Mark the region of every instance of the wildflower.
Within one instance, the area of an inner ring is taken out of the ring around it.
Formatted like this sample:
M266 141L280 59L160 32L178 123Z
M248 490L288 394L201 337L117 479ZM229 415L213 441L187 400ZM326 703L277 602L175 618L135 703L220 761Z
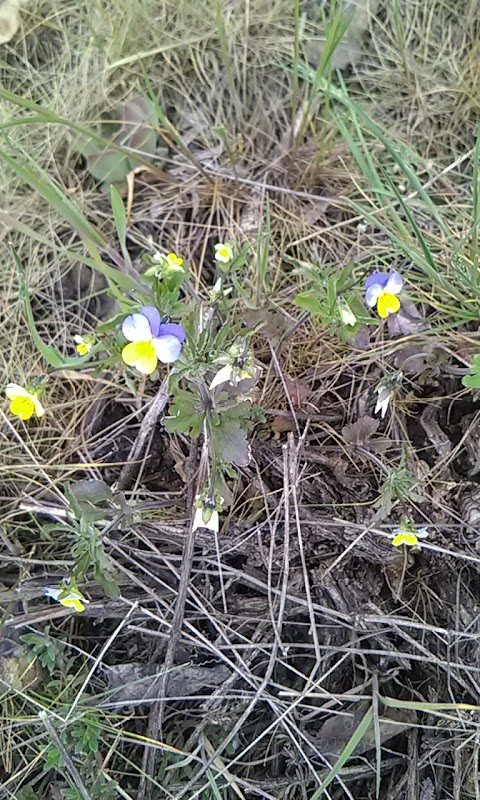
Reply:
M184 259L173 252L166 254L160 253L158 252L154 254L153 259L167 267L172 271L178 271L183 270Z
M379 386L375 389L378 394L376 405L374 411L375 415L380 412L382 420L384 419L389 406L391 400L393 396L393 391L385 386Z
M226 264L233 260L234 255L232 246L230 244L218 243L215 246L215 261Z
M218 371L211 382L209 387L211 391L218 386L228 382L232 386L237 386L242 380L249 379L257 381L261 374L261 368L255 366L251 355L246 353L245 344L243 341L240 345L233 345L230 349L228 355L218 359L219 362L224 364Z
M88 354L91 350L93 346L93 341L92 337L84 337L80 335L75 335L74 338L75 348L80 356L84 356Z
M174 323L162 323L158 309L151 306L145 306L139 312L126 317L122 326L122 331L125 337L129 342L122 350L122 359L127 365L135 367L141 374L149 375L155 371L158 361L165 364L174 362L179 358L186 335L182 326Z
M232 291L234 287L230 287L226 289L222 289L222 278L218 278L213 287L209 291L209 297L212 302L218 302L221 297L227 297Z
M46 587L44 590L45 595L58 602L65 607L70 608L78 612L83 612L85 609L85 605L89 603L90 601L86 599L76 586L74 587L68 582L67 582L58 588L50 587Z
M353 326L357 323L357 319L355 315L348 304L343 297L339 296L337 298L337 302L340 318L343 324Z
M220 511L225 500L216 492L209 495L204 492L196 497L195 504L196 510L193 522L192 532L194 532L199 528L205 528L215 533L219 533L219 509Z
M410 547L419 546L419 539L425 538L429 535L426 527L417 528L414 524L407 519L403 518L400 527L393 531L394 537L392 540L392 546L399 547L403 544Z
M365 284L365 299L368 306L372 308L376 305L377 311L381 318L386 318L390 314L398 312L400 308L400 301L398 297L403 287L403 280L401 275L392 269L388 275L380 272L375 272L366 279Z
M206 507L200 507L196 509L193 525L192 532L196 531L199 528L205 528L213 532L218 533L219 531L219 514L217 510Z
M23 420L29 420L34 414L40 418L45 414L45 409L39 399L37 391L29 390L15 383L11 383L6 386L5 392L7 397L10 401L9 411Z
M173 276L177 276L181 279L185 273L184 264L184 259L173 252L167 254L156 252L151 259L154 263L145 272L145 276L155 276L159 278L168 278Z
M400 371L392 375L388 376L381 380L375 390L378 396L374 412L376 414L380 412L382 420L384 418L388 409L390 402L394 395L396 390L400 385L403 378L403 373Z

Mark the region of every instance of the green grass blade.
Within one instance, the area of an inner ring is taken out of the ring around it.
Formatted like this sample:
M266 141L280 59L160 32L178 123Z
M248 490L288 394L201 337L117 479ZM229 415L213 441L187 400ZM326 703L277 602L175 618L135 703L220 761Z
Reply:
M130 268L132 268L131 260L126 243L126 236L127 232L126 227L126 217L124 205L121 197L116 187L112 184L110 188L112 212L122 253L126 265Z
M381 746L381 733L379 715L379 704L378 681L378 677L374 673L372 684L372 701L373 721L375 748L376 755L375 764L375 772L376 778L375 782L376 798L379 798L381 783L381 759L382 755Z
M473 164L473 176L472 199L473 203L472 208L472 225L470 234L471 238L470 251L470 256L472 263L472 283L475 287L478 283L479 260L478 247L480 204L479 169L480 155L480 124L477 131L476 143Z
M101 257L98 248L107 249L107 242L97 228L91 224L46 173L36 165L26 166L6 153L0 150L0 158L13 169L20 179L37 191L58 214L76 230L93 258L89 261L83 260L92 268L104 275L114 296L119 300L123 298L123 293L120 289L130 291L141 288L141 284L121 271L106 264ZM74 258L82 260L79 255L75 254ZM28 156L24 157L29 160Z
M90 359L91 354L78 358L65 358L61 356L53 346L44 343L37 330L30 302L28 286L23 268L18 254L11 244L10 249L16 265L18 278L19 290L19 297L22 303L28 327L33 340L38 350L49 365L55 369L75 368L81 366Z
M13 169L17 176L41 195L81 236L85 243L103 248L107 246L106 241L97 229L90 223L85 218L72 202L64 195L60 189L48 176L43 170L36 165L32 168L25 166L0 149L0 159Z
M366 713L350 738L336 762L322 783L309 799L312 800L319 800L322 796L328 787L337 776L344 765L354 752L357 746L362 740L372 723L373 719L373 707L371 706Z

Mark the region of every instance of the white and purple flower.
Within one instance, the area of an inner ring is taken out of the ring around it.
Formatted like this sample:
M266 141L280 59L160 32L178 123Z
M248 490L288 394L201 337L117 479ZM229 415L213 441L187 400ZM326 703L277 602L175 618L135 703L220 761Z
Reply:
M400 301L398 297L403 287L403 279L401 275L392 269L388 274L377 272L372 273L365 281L365 300L370 309L376 306L378 314L382 318L386 318L390 314L399 312L400 306Z
M122 349L122 359L126 364L135 368L144 375L150 375L155 371L158 361L165 364L172 363L179 358L186 335L183 327L175 323L162 323L159 312L155 307L145 306L137 313L127 316L122 325L122 332L129 343Z

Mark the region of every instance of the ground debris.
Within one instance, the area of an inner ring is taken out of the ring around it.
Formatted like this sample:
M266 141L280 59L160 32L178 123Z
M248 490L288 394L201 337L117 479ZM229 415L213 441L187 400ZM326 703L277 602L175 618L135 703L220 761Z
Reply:
M357 703L354 707L348 708L325 721L312 739L325 757L338 758L348 742L369 707L369 701ZM417 721L416 712L398 709L388 709L379 719L380 740L382 744L394 737L403 733L411 728ZM376 743L373 721L370 727L355 750L357 754L365 753L374 748Z
M161 666L149 665L133 662L109 667L107 674L109 688L108 703L113 703L120 706L137 705L147 700L153 700L157 698L160 684L162 679ZM204 693L210 694L213 688L218 686L230 676L230 671L225 665L217 664L210 667L206 667L194 665L184 665L173 668L167 688L167 697L194 699L195 694Z
M435 787L431 778L427 777L422 782L420 793L420 800L437 800L437 796L436 794Z

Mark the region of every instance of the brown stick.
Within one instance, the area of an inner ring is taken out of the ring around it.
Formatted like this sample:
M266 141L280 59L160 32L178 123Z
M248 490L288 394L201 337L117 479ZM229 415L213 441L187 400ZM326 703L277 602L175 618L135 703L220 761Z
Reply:
M128 456L127 462L122 468L117 484L117 489L123 491L129 488L136 475L139 461L142 457L147 443L160 415L163 411L168 401L168 378L165 378L162 383L156 395L141 424L138 436Z
M179 582L178 591L167 650L165 656L161 678L158 688L158 701L151 707L147 731L147 738L156 741L162 728L165 709L165 698L167 694L171 671L174 663L177 646L181 637L191 572L194 557L195 537L193 530L193 514L184 543L181 562L182 566ZM148 777L155 774L157 755L157 750L153 748L146 748L144 754L141 779L139 787L137 800L150 800L153 789L153 783L148 781ZM194 440L189 458L190 466L188 474L193 473L198 451L198 442ZM194 492L196 483L193 479L188 487L187 500L187 509L193 508Z

